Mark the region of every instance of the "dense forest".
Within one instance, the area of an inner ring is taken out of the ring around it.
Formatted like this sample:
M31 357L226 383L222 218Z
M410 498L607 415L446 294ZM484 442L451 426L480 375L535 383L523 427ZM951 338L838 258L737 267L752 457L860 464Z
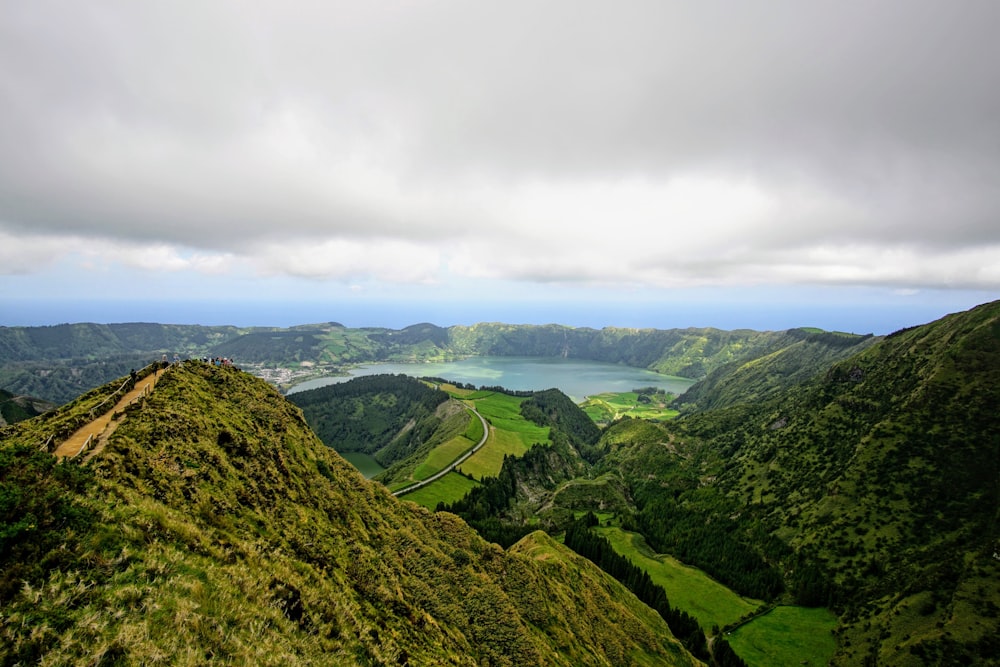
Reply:
M361 452L374 455L385 468L411 454L430 437L441 421L433 417L440 405L450 399L447 394L415 379L402 375L373 375L356 378L348 382L332 384L312 390L292 394L289 399L301 408L308 423L321 440L341 452Z

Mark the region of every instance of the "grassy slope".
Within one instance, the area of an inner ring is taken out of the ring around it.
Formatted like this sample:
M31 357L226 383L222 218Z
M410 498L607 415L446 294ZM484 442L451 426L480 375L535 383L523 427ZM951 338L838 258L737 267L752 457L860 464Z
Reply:
M3 589L2 662L109 662L200 664L211 658L239 664L481 664L653 664L691 664L661 624L599 572L549 543L545 559L514 549L510 554L484 542L460 520L393 499L383 488L366 480L311 434L297 409L262 382L235 370L197 365L171 370L145 405L130 410L100 457L79 471L86 477L74 485L58 486L50 474L30 475L36 464L16 443L36 445L55 420L31 420L4 438L4 490L40 491L83 514L71 524L36 522L8 531L13 514L4 514L4 534L46 568L25 570L23 586Z
M837 624L836 616L830 611L820 608L809 609L801 607L780 606L735 630L726 638L736 653L752 667L768 667L772 665L826 665L837 648L832 632Z
M608 463L634 481L657 469L659 483L676 488L681 502L706 514L706 520L733 522L747 530L770 532L792 548L783 565L793 590L803 562L819 568L817 575L841 613L836 664L860 664L869 659L895 665L979 661L1000 654L1000 561L991 556L1000 549L1000 470L1000 303L993 303L891 336L832 366L811 381L773 399L689 416L667 425L621 424L606 436Z
M521 456L535 443L549 443L548 428L538 426L524 419L520 413L520 405L524 398L493 392L478 392L467 396L464 400L471 401L491 426L490 438L485 446L462 464L462 471L476 478L498 475L505 455Z
M676 409L668 407L674 396L670 394L654 396L653 401L649 403L643 403L638 400L639 394L631 392L608 392L588 397L580 406L593 421L599 424L605 424L610 423L622 417L626 417L657 420L665 420L675 418L679 413Z
M599 528L598 532L609 540L616 551L647 572L655 583L664 589L672 605L694 616L705 631L709 632L715 625L722 627L735 622L759 609L763 602L741 597L728 588L713 580L698 569L687 566L673 558L653 553L639 534L628 532L616 527Z

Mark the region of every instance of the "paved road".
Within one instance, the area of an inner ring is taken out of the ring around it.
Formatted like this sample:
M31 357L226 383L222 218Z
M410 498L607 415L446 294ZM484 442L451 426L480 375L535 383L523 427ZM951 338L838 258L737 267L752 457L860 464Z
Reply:
M487 441L489 434L489 425L485 419L475 408L469 407L468 409L480 419L483 427L483 435L480 441L472 448L443 469L439 472L428 478L405 488L394 491L393 495L398 497L427 485L441 478L453 470L464 462L482 447Z

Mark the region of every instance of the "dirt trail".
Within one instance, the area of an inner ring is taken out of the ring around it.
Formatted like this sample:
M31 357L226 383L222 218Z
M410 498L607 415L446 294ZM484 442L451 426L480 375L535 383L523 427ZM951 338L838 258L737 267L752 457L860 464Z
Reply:
M112 422L112 416L140 397L146 392L151 391L166 369L161 369L137 381L135 388L124 395L115 406L74 433L57 448L53 455L61 458L77 456L92 436L93 440L89 443L89 450L95 451L98 440L104 441L117 426L117 422Z

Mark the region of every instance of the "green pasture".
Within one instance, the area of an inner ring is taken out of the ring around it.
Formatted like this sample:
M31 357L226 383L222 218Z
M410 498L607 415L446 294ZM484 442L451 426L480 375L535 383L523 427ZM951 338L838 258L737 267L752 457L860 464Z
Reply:
M487 393L483 396L474 398L473 402L476 408L496 430L502 430L516 434L525 445L525 450L535 443L549 443L549 429L535 424L523 418L520 413L520 404L525 400L524 398L495 393Z
M464 436L468 439L475 445L482 439L484 432L483 422L473 414L470 414L470 420Z
M441 471L475 445L478 440L472 441L464 435L452 438L431 450L425 460L417 466L412 474L412 479L419 481L426 479ZM477 418L472 420L480 425L480 432L482 431L481 424Z
M520 413L520 405L524 398L492 392L479 391L471 393L466 399L474 404L475 408L485 417L492 427L489 438L483 447L461 465L462 472L480 479L486 476L496 476L499 472L505 455L521 456L535 443L550 443L548 427L541 427L523 418Z
M509 431L494 429L484 446L459 466L462 472L478 479L489 476L498 476L505 455L522 456L529 448L517 434Z
M465 399L478 392L475 390L462 388L450 383L441 383L438 387L443 391L456 398Z
M774 665L823 665L828 664L836 649L835 641L832 633L837 624L836 616L829 610L822 608L808 608L789 606L780 606L769 612L734 630L726 639L737 654L751 667L764 667Z
M453 472L426 486L401 496L401 499L411 501L433 510L437 507L439 502L452 503L462 498L473 488L477 487L480 483Z
M715 625L722 627L735 621L763 606L761 601L742 597L696 568L684 564L670 556L654 554L640 534L625 531L617 527L598 527L597 531L609 540L616 551L649 574L653 582L664 589L671 605L692 615L707 632Z
M663 421L675 418L680 413L668 406L675 396L671 394L658 394L652 396L652 401L648 403L640 402L638 392L629 392L608 392L588 397L580 406L587 415L596 423L608 423L625 416L637 418Z

